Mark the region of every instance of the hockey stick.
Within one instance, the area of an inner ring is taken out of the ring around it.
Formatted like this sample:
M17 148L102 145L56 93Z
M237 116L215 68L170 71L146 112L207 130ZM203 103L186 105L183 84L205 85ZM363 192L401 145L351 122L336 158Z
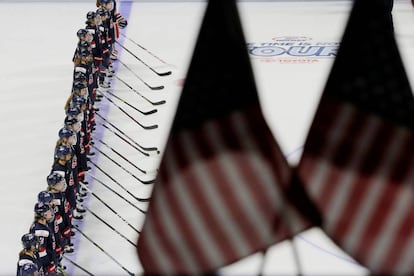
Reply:
M136 244L129 240L126 236L121 233L108 223L100 217L94 212L87 207L84 208L99 220L107 226L116 233L123 238L128 242L135 247L136 247Z
M76 263L72 260L67 257L63 254L62 255L63 259L64 258L76 267L78 268L87 274L91 276L93 276L95 275L91 273L87 270L78 264Z
M120 60L117 61L121 64L132 73L133 73L135 77L136 77L142 82L149 88L152 90L159 90L164 89L164 87L163 85L159 86L152 86L150 85L146 82L133 71L130 67Z
M99 183L115 194L119 197L124 200L131 205L135 206L130 202L130 201L120 194L114 190L106 184L92 175L89 176ZM133 198L140 202L149 202L151 198L137 198L135 197ZM100 202L104 203L103 201ZM97 197L98 196L94 195L95 196ZM86 188L88 189L87 186ZM109 207L108 205L107 207Z
M171 71L169 70L164 72L160 72L156 71L153 67L150 66L137 56L131 51L128 48L121 44L117 41L115 42L131 55L143 64L148 68L159 76L166 76L171 74Z
M141 172L145 174L147 174L148 173L144 170L140 168L133 163L117 151L106 143L100 139L98 139L100 143L107 147L109 149L116 154L121 158L127 162L135 168Z
M134 276L135 274L131 272L123 266L111 255L101 247L95 242L87 235L82 231L80 229L78 226L74 225L74 229L75 227L82 236L83 236L94 245L99 249L106 255L122 268L125 272L126 271L129 275Z
M107 188L111 191L118 195L119 196L126 202L143 214L146 214L146 211L143 210L135 205L124 197L123 197L114 191L115 190L108 188L110 187L104 186ZM103 201L103 200L87 187L87 186L80 182L81 186L88 191L103 204L114 212L114 210L110 208L110 206ZM97 180L98 182L100 181L98 180ZM136 230L135 228L134 230Z
M120 33L121 35L139 47L148 53L152 56L160 61L165 64L168 65L165 61L160 58L147 49L145 48L144 47L122 33Z
M129 88L134 92L140 96L148 102L153 105L161 105L166 103L165 99L157 102L154 102L150 100L135 89L126 82L119 77L115 75L116 78Z
M149 156L149 153L143 152L138 148L134 145L132 144L124 138L117 133L112 131L109 127L104 124L100 124L104 127L109 130L115 135L123 141L129 145L133 148L141 153L146 156Z
M155 179L149 180L143 180L139 178L134 174L125 168L120 164L117 162L112 158L102 151L93 145L90 145L94 148L101 154L111 161L120 168L137 180L141 183L146 185L153 184L155 181Z
M106 99L110 102L122 112L131 119L137 124L142 127L142 128L147 130L152 129L158 128L158 126L157 124L148 126L143 125L140 123L133 117L121 107L112 101L110 98L106 97Z
M143 150L148 151L157 151L157 155L158 154L160 153L157 147L145 147L141 145L138 144L138 143L128 136L121 130L114 125L97 112L94 113L97 115L112 127L116 130L122 134L137 146ZM114 133L113 130L104 125L107 129ZM150 156L145 153L144 153L139 150L142 153L147 156Z
M89 191L90 191L93 196L97 199L105 206L110 210L119 218L124 222L132 229L137 233L140 234L141 232L133 226L125 219L121 216L111 207L98 196L94 193L88 188L83 184L81 185Z
M114 97L125 104L144 115L149 115L157 112L157 109L153 109L149 111L144 111L140 110L134 106L122 99L116 95L109 91L104 91L106 92L101 91L102 94L105 98L110 99L104 94L107 93Z
M128 190L117 181L101 168L95 163L94 162L90 160L89 162L92 164L100 171L106 176L109 178L116 184L120 187L132 197L138 201L147 201L144 199L139 198L134 195Z

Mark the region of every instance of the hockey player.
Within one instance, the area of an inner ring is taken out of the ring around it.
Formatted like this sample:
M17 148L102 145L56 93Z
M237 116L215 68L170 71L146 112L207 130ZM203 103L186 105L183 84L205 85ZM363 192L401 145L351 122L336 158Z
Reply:
M61 235L59 231L59 228L55 219L51 220L53 221L48 221L48 225L51 230L53 230L55 238L56 245L55 248L56 255L58 259L59 259L62 254L62 246ZM42 204L51 206L52 210L54 210L54 197L52 193L46 190L44 191L39 192L38 197L38 202Z
M28 263L24 265L23 265L18 272L18 276L39 276L40 274L38 270L38 266L36 264L32 263Z
M68 187L65 193L68 200L70 204L71 212L74 219L82 219L83 217L77 209L82 210L81 205L83 201L79 194L80 190L79 179L78 156L76 146L76 134L70 129L66 127L61 128L59 131L60 142L61 141L60 145L72 147L73 153L71 159L66 163L70 168L70 174L69 178ZM83 114L78 107L70 107L67 111L67 116L73 117L78 120L82 120Z
M110 53L110 45L108 33L110 27L106 24L109 13L107 13L103 8L98 8L96 11L96 15L98 19L97 24L98 29L100 34L100 39L102 46L103 51L102 52L102 61L99 68L99 86L103 88L110 88L110 82L108 78L109 71Z
M71 131L75 135L74 138L70 138L73 149L73 153L71 165L72 167L72 172L74 180L76 187L76 202L79 203L71 207L73 211L72 214L72 218L79 220L83 219L82 214L76 210L76 205L81 206L80 203L84 202L82 198L88 195L80 190L79 182L81 178L79 174L79 160L85 159L83 162L86 162L86 155L84 151L83 146L80 142L80 131L81 125L75 117L66 116L64 123L65 124L64 128L65 130L60 135L68 136L68 132Z
M39 248L38 252L40 268L45 275L53 275L57 272L56 267L57 260L55 251L56 247L55 237L52 228L51 230L47 223L53 221L54 217L54 213L50 205L45 204L41 203L36 203L34 207L34 211L35 215L34 221L30 228L30 232L37 236L39 240Z
M65 178L68 177L67 174L70 173L67 162L68 158L67 156L71 154L70 148L65 146L59 146L56 152L56 160L52 168L52 172L47 176L48 190L53 194L54 200L55 226L58 230L60 234L61 246L63 247L63 251L71 254L74 250L71 244L71 238L72 234L71 227L72 226L70 216L71 218L71 212L70 205L66 198L65 193L67 188L67 184Z
M27 233L22 236L21 241L23 246L23 250L19 252L19 259L17 265L17 276L21 276L22 274L23 267L27 265L31 264L36 266L36 271L38 271L39 259L38 251L39 247L39 240L37 236L32 233Z
M115 0L99 0L99 3L101 7L110 12L110 19L112 23L113 26L112 31L113 29L113 34L111 34L113 38L113 41L111 49L111 59L116 60L117 58L117 51L115 48L115 42L119 37L119 29L122 29L126 27L128 23L126 19L118 12L117 11L117 4Z
M101 22L100 16L97 15L95 11L91 11L87 13L87 18L86 25L85 29L86 29L92 34L94 39L91 41L92 52L95 68L97 68L100 73L99 68L101 68L102 62L103 62L104 54L109 55L109 50L104 48L104 43L102 35L99 26ZM109 83L105 82L104 76L99 73L98 79L99 79L99 87L104 88L108 88L110 87Z
M89 145L89 141L91 137L90 128L90 124L88 124L88 118L87 102L84 97L78 96L73 96L71 103L71 107L78 107L83 115L81 119L77 118L78 122L80 122L81 126L80 132L80 142L83 147L85 155L94 155L90 151ZM90 169L87 165L87 157L79 159L79 181L83 181L84 176L85 172Z

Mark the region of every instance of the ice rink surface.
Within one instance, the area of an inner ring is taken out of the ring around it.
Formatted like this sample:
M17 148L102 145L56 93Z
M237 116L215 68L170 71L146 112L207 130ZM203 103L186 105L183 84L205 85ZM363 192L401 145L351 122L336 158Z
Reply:
M84 26L86 12L96 9L93 0L89 2L33 3L0 2L0 24L3 28L0 46L1 67L0 82L0 127L1 131L0 178L1 218L0 275L13 275L21 246L20 237L27 232L33 219L33 208L38 192L46 188L46 177L52 165L54 146L65 116L63 108L71 90L73 65L71 59L77 42L76 31ZM339 45L352 3L348 1L280 1L276 2L240 2L238 5L249 49L256 47L251 53L251 60L264 113L268 123L283 151L292 165L298 162L306 135L334 58L330 53ZM124 37L119 42L148 64L161 71L171 69L172 75L161 77L156 75L129 53L118 46L120 58L134 73L117 63L117 75L142 95L154 102L166 99L166 104L154 106L115 78L112 84L112 92L130 104L145 111L157 109L156 113L149 115L140 114L125 104L112 98L116 104L124 109L143 125L158 125L158 129L144 130L106 99L99 103L100 113L140 145L160 148L162 154L200 25L205 6L204 2L120 2L120 9L128 19L128 27L122 31L129 38L143 46L146 51ZM124 220L117 216L91 194L84 205L135 243L138 234L125 221L139 229L145 217L124 200L106 188L97 179L106 184L140 208L145 209L147 203L135 201L125 190L139 197L149 197L152 186L140 184L132 175L146 181L154 178L161 155L145 156L102 126L103 120L98 118L97 130L94 134L97 155L91 160L97 164L87 177L92 191L117 212ZM269 249L264 262L260 253L222 269L220 273L227 275L253 275L263 264L265 275L296 275L298 266L293 257L293 247L299 252L300 268L304 275L366 275L367 271L339 249L317 228L298 235L293 241L285 241ZM65 255L95 275L126 275L121 266L137 274L142 272L134 246L88 212L84 220L76 223L100 248L77 233L75 240L75 253ZM410 81L414 81L414 10L409 1L402 0L395 3L393 14L397 40ZM298 53L290 46L311 45L318 47L318 52ZM112 147L137 166L146 170L145 175L113 152ZM82 271L65 262L71 275L85 275ZM150 90L135 74L152 86L164 85L163 90ZM103 253L102 249L113 257L119 264ZM122 185L125 189L116 184L108 175ZM219 45L210 51L221 51ZM116 161L125 171L110 160Z

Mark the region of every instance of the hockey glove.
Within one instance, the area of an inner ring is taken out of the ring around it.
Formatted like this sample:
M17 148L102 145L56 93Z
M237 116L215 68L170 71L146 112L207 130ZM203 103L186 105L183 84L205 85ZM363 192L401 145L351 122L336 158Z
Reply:
M128 23L127 24L127 20L123 20L125 21L122 21L118 23L120 28L123 29L126 27Z

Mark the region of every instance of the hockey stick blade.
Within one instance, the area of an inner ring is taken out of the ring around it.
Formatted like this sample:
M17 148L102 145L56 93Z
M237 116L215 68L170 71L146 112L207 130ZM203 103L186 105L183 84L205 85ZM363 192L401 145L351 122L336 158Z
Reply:
M97 112L95 112L96 115L110 125L110 126L123 135L127 138L138 147L137 150L147 156L150 156L138 149L141 149L147 151L156 151L158 155L160 152L157 147L145 147L139 144L133 139L115 125L114 124L110 122ZM118 136L119 134L117 133L106 125L101 123L101 125L113 133ZM124 139L121 135L120 139L124 140L125 138ZM129 144L129 142L125 141L125 142Z
M130 67L120 60L117 61L121 64L128 70L137 78L149 88L152 90L159 90L164 89L164 87L163 85L157 86L152 86L145 81L133 71Z
M123 113L137 124L144 129L148 130L153 129L159 128L157 124L146 126L148 125L144 125L139 122L132 116L122 108L115 103L112 99L109 98L104 95L105 98L116 107Z
M171 71L159 72L154 69L155 68L150 66L141 59L126 47L120 43L116 41L115 42L119 45L131 55L134 57L148 68L153 72L159 76L166 76L171 74Z
M137 108L129 103L123 99L119 97L113 93L109 91L104 92L102 93L107 93L111 95L120 101L129 106L140 113L144 115L148 115L153 114L157 112L157 109L153 109L148 111L143 111Z
M165 99L157 102L154 102L150 100L146 97L144 96L131 86L128 83L117 76L115 76L116 78L129 88L134 92L151 104L154 105L161 105L166 103Z

